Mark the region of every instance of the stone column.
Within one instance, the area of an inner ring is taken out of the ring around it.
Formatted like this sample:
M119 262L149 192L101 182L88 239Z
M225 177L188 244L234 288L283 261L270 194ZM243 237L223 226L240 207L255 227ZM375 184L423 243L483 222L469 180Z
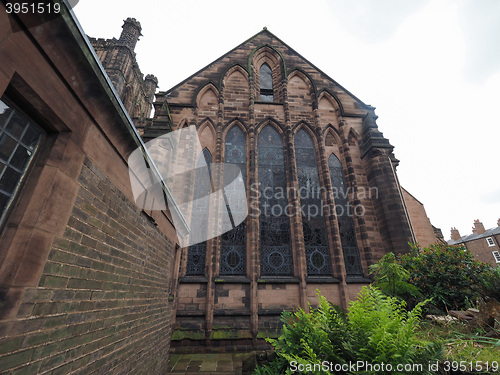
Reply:
M253 346L257 349L258 321L258 285L257 281L260 276L259 230L259 219L258 217L259 211L253 208L259 206L258 196L250 189L258 184L257 171L257 153L256 146L255 117L254 113L255 107L254 78L253 72L251 70L249 80L250 89L249 124L248 135L249 139L248 144L248 183L250 188L246 191L249 192L249 215L247 218L247 273L250 278L250 322Z
M285 121L286 132L284 145L286 159L285 164L287 180L287 188L296 194L287 194L288 198L288 202L293 208L293 216L291 219L291 242L294 265L294 273L299 279L299 291L300 307L307 310L307 285L306 283L307 269L305 253L305 246L303 233L301 209L299 199L299 194L298 177L295 158L295 153L294 140L291 125L287 85L287 81L285 78L283 83L284 87L284 99Z
M339 124L341 129L340 133L342 144L343 153L348 174L346 180L348 183L351 190L351 197L350 201L353 207L355 208L362 204L358 196L358 186L356 178L356 172L353 165L349 142L349 137L347 134L346 123L344 119L340 119ZM363 270L365 277L370 273L368 267L372 264L371 249L368 240L368 234L364 218L353 211L354 212L355 226L360 230L356 232L356 240Z
M375 122L376 116L372 113L368 113L363 122L363 130L361 147L362 155L367 165L367 175L369 186L378 188L378 199L375 206L381 234L386 246L385 252L403 253L410 250L408 243L416 241L415 239L397 176L394 167L399 162L392 153L393 147L378 129Z
M346 274L345 265L339 231L332 186L325 146L325 138L319 122L319 114L317 108L315 110L315 124L318 142L319 161L318 166L318 172L323 189L322 194L322 199L325 203L323 207L323 214L325 218L325 223L327 230L327 235L329 246L329 251L331 264L334 277L340 277L339 292L340 294L339 299L342 308L346 309L348 305L348 300L346 292Z

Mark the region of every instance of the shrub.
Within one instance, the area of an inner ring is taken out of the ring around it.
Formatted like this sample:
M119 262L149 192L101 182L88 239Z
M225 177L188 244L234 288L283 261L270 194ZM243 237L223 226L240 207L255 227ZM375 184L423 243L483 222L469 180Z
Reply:
M484 286L484 292L485 296L491 297L496 299L500 302L500 266L498 266L494 268L493 269L485 279Z
M408 282L417 287L426 298L432 298L432 303L438 308L443 311L466 308L483 295L486 283L492 276L493 270L490 265L475 260L473 255L464 246L453 246L445 244L436 244L426 248L415 247L411 253L399 257L400 264L411 273Z
M282 312L283 332L277 340L267 339L275 348L277 358L269 365L256 369L255 374L293 374L288 364L295 362L297 366L302 365L306 374L332 374L345 372L326 371L318 366L324 362L339 365L365 361L369 364L394 364L393 371L386 373L397 374L394 370L397 364L418 363L424 364L423 373L428 373L426 368L429 361L438 359L440 354L440 346L417 340L415 334L419 321L423 303L418 304L412 311L408 312L404 303L395 298L386 296L376 287L363 287L356 301L351 302L347 316L339 308L332 305L318 293L319 307L308 313L301 309L294 312ZM366 371L362 374L385 374L380 371L376 372ZM311 368L315 363L317 368Z

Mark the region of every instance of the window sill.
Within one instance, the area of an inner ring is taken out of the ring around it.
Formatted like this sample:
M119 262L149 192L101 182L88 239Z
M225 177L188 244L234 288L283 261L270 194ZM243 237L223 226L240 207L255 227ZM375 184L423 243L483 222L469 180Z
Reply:
M278 283L282 284L295 283L300 283L300 279L293 277L274 277L270 276L272 277L262 277L257 280L257 283Z
M253 102L256 104L261 104L276 105L280 105L280 106L284 104L281 102L274 102L258 101Z
M250 283L251 281L250 279L242 276L226 276L222 277L219 277L215 279L215 283Z
M219 309L215 309L214 312L214 316L249 316L251 315L250 311L244 310L235 310Z
M205 283L208 281L206 276L186 276L179 279L180 284L181 283Z
M366 283L370 283L374 280L372 280L363 276L347 276L346 279L346 283L349 284L357 284Z
M313 277L306 277L306 282L309 284L317 283L320 284L327 284L340 283L340 280L336 278L332 277L326 277L317 276Z

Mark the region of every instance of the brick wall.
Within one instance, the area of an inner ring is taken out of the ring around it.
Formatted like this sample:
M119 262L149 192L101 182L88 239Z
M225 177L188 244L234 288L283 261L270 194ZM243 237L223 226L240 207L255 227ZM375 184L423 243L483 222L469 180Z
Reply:
M438 240L434 232L434 230L425 210L424 205L415 198L404 189L402 189L404 199L406 203L412 226L415 234L416 240L418 244L424 247L428 247L430 245L435 244Z
M485 237L466 242L465 244L468 249L472 252L477 260L491 264L493 266L499 266L494 257L492 253L494 251L499 251L500 235L494 235ZM495 246L489 246L486 238L492 237L494 242Z
M33 374L48 371L52 374L132 373L137 374L165 373L168 354L172 306L168 299L173 255L173 244L87 157L79 177L79 191L63 236L54 239L45 267L37 287L27 288L16 317L0 322L1 336L8 336L0 341L0 368L12 374Z

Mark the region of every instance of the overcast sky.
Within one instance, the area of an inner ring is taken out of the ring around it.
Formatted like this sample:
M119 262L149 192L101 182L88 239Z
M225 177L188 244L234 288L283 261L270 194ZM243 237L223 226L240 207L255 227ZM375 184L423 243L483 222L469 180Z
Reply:
M450 227L456 226L462 235L470 234L474 219L480 219L487 228L495 227L500 216L500 173L498 165L500 138L500 0L376 0L244 1L144 0L140 1L114 0L81 0L73 10L88 36L106 38L119 37L123 20L132 16L141 22L143 35L135 48L142 73L156 75L159 79L160 90L165 91L260 31L264 26L364 102L376 107L379 128L395 147L394 153L401 162L397 170L401 185L423 203L433 225L441 228L446 239L450 239Z

